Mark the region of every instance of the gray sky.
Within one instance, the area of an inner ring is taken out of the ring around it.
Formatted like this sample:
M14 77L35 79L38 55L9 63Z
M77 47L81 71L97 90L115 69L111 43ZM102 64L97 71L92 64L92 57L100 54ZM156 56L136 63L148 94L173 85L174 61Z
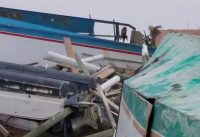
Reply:
M0 0L0 6L4 7L17 8L27 10L31 10L36 11L54 13L82 17L88 17L90 13L93 18L109 20L113 20L121 22L128 23L134 26L139 30L146 30L149 25L162 25L163 28L169 29L173 28L186 29L200 29L200 0Z

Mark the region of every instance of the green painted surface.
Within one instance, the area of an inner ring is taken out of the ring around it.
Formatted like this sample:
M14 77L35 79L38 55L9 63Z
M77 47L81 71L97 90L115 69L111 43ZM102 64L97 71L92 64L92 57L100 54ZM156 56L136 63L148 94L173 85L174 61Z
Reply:
M200 77L196 78L195 78L188 82L186 86L188 86L188 89L191 89L199 86L200 82Z
M142 69L138 74L129 79L125 81L124 85L123 94L124 99L131 98L129 91L142 96L147 100L151 99L155 100L153 110L153 124L150 128L163 136L168 137L200 137L200 70L200 37L180 34L170 34L163 40L160 46L154 54L150 60ZM145 110L145 106L140 106L141 102L139 102L132 104L129 100L129 106L132 106L129 111L133 110L132 114L140 123L147 120L145 115L141 115ZM139 109L141 113L136 113L137 109ZM144 111L140 108L144 107Z
M135 76L125 81L126 85L133 89L137 89L138 93L149 99L157 99L170 95L175 91L191 91L191 86L195 86L196 82L195 80L198 75L200 77L199 71L200 69L200 37L189 36L180 34L171 34L165 38L160 46L152 57L150 61L144 66L142 71Z
M200 135L200 120L191 113L191 114L185 113L187 112L191 112L194 110L196 111L195 114L199 114L200 113L195 110L197 108L196 104L192 105L187 107L185 103L181 104L185 107L183 108L177 108L176 109L177 105L174 107L163 105L160 102L155 104L154 109L153 125L152 128L153 130L158 132L162 135L166 137L199 137ZM168 101L169 101L168 99L167 103L168 105ZM172 104L174 105L174 103L170 103Z
M124 90L123 98L127 106L131 113L140 125L142 128L146 129L148 124L148 112L147 114L148 108L148 103L144 101L141 97L137 95L133 92L131 91L133 90L127 87L124 87L123 92Z
M198 63L200 60L200 55L193 55L195 56L191 56L185 59L176 65L172 68L170 68L161 74L158 75L158 77L168 77L170 75L174 75L172 74L179 72L177 71L182 71L182 72L186 70L187 69L189 69L197 64L198 64Z

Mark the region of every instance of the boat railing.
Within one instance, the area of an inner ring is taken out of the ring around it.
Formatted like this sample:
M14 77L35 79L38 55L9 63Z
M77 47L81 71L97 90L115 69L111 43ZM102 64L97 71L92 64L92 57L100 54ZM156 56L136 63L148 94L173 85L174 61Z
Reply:
M116 22L113 20L114 21L110 21L95 19L91 19L96 23L100 23L113 25L113 30L114 34L112 35L106 35L94 34L90 34L90 36L99 37L114 37L114 41L119 41L121 37L120 32L120 26L129 28L130 29L132 30L130 31L134 31L137 29L131 25L126 23Z
M121 37L120 32L121 28L125 28L127 33L127 30L135 31L137 29L131 25L130 24L113 21L102 20L98 19L92 19L91 17L87 18L75 17L71 16L59 15L54 14L37 12L14 9L2 7L0 7L0 17L3 17L12 19L33 24L49 27L62 30L65 30L81 34L88 35L94 37L101 37L114 38L114 41L119 41ZM105 25L111 25L112 33L111 35L105 35L95 34L94 31L94 27L95 25L95 28L97 23Z

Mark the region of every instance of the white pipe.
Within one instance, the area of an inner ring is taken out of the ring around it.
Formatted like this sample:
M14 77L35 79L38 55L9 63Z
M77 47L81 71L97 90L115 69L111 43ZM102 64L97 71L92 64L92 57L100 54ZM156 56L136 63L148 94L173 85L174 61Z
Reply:
M143 65L147 63L149 59L149 54L147 45L143 44L142 47L142 61Z
M142 47L142 56L146 55L149 56L148 48L147 45L143 44Z
M71 65L69 66L79 67L75 59L68 57L65 56L54 52L48 51L47 55L47 59L54 62L65 65ZM89 71L96 71L100 70L100 67L89 63L84 62L84 64Z
M101 85L101 87L105 93L107 90L107 89L111 88L111 87L120 81L120 77L117 75L113 77Z
M100 60L104 58L104 55L94 55L96 56L92 56L87 58L82 59L83 62L91 62L96 60Z

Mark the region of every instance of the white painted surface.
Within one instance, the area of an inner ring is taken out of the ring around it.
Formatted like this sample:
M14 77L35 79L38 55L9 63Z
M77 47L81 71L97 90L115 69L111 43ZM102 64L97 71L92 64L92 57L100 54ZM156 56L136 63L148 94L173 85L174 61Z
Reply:
M120 81L120 77L117 75L108 80L104 83L101 85L101 89L102 88L104 92L108 92L106 91L111 88L113 86Z
M50 51L58 53L62 55L67 55L64 43L59 43L46 41L42 40L27 38L15 36L10 35L0 34L0 60L3 61L21 64L28 64L34 62L39 62L44 67L47 63L49 67L50 66L56 64L48 61L46 61L42 58L45 58L48 51ZM98 55L101 54L105 57L103 60L98 61L94 61L93 63L101 66L112 65L122 68L137 68L141 66L142 58L141 56L110 51L91 48L83 47L75 45L73 46L74 52L75 52L80 56L78 57L85 58L85 54L92 56Z
M45 97L34 95L23 94L5 91L0 91L0 114L5 114L11 116L19 117L24 118L42 120L47 119L54 115L60 111L64 109L64 99L59 99L55 98Z
M126 114L123 107L122 102L121 100L120 110L118 124L116 133L116 137L142 137L139 133L134 127L132 121L130 120L129 119Z
M102 55L96 55L94 56L82 59L83 62L90 62L100 60L104 58L104 56Z
M26 64L34 62L40 62L40 65L44 65L49 62L43 60L43 57L44 59L46 55L48 50L54 51L59 53L62 54L66 54L66 50L65 49L64 44L56 43L40 40L38 40L27 38L12 36L8 35L0 34L0 60L9 62L22 64Z
M55 62L60 64L73 66L74 67L78 67L78 65L75 59L59 54L54 52L48 51L47 55L47 59ZM83 62L87 69L91 71L95 71L100 70L100 67L95 65L84 62Z
M142 56L146 55L149 56L149 54L148 50L147 45L143 44L142 47Z

